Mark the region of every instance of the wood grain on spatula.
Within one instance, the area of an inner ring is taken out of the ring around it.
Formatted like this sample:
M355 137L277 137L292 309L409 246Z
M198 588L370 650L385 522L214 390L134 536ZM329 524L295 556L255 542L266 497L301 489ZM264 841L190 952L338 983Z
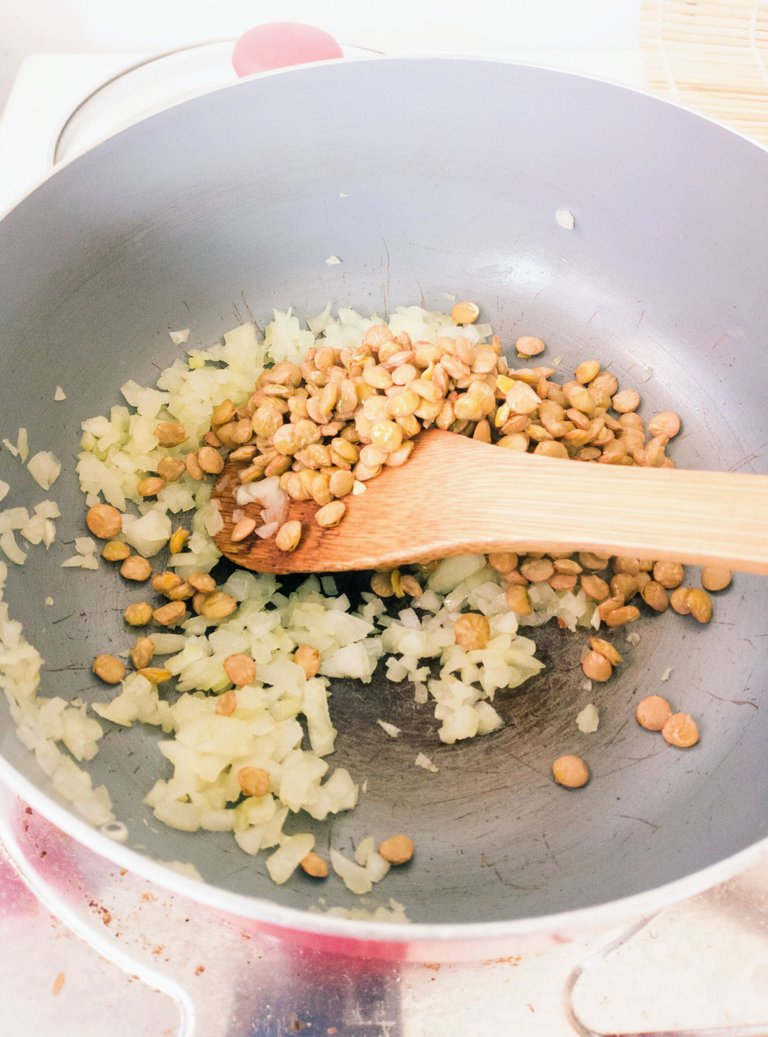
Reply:
M347 513L338 527L322 530L313 519L319 506L310 502L290 502L289 517L302 521L303 537L294 553L279 552L273 538L264 541L253 535L241 543L231 543L233 496L242 464L228 463L214 490L225 525L215 538L222 553L243 568L273 573L326 572L382 568L464 553L588 550L600 554L671 560L768 574L768 476L585 463L514 452L434 429L419 435L413 454L402 467L384 468L360 495L346 497ZM259 506L251 503L241 510L259 519Z

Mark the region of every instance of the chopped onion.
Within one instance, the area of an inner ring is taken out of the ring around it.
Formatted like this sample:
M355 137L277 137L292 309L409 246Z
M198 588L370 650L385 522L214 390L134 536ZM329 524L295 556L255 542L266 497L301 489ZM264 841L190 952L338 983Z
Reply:
M284 884L292 875L300 863L314 847L315 839L312 834L298 834L284 838L278 849L267 858L266 866L272 880L277 884Z
M260 536L269 537L285 520L288 513L288 496L280 487L278 478L273 476L258 482L238 486L235 492L235 501L239 506L243 506L255 502L262 504L262 522L256 531ZM270 532L264 532L265 527L270 527Z
M374 850L368 854L365 864L365 869L372 882L376 883L382 880L388 873L390 869L390 863L376 851Z
M54 401L62 401L66 399L66 395L64 391L61 386L57 386L55 390L54 397Z
M439 769L428 756L420 752L414 761L416 766L433 773L437 773Z
M0 549L9 560L19 565L23 565L27 557L26 553L20 548L15 538L13 531L8 530L0 535Z
M370 892L373 886L373 881L364 868L357 864L350 861L339 852L332 848L330 852L331 863L334 870L339 876L350 891L356 894L362 895Z
M599 716L597 708L593 703L589 703L579 712L576 718L576 724L579 730L583 733L593 733L598 730L599 722Z
M354 854L355 862L364 868L370 856L375 849L373 836L369 836L360 841L355 850Z
M126 542L136 549L138 553L147 558L153 557L163 548L170 538L172 530L171 521L167 515L155 510L151 510L138 518L128 515L123 517L123 534Z
M401 729L392 724L378 718L376 722L389 737L394 738L398 737L401 732Z
M50 451L40 451L31 457L26 467L35 480L43 489L47 490L56 482L61 470L61 462Z
M18 456L23 463L26 463L29 454L28 435L27 428L21 427L18 432L17 445Z

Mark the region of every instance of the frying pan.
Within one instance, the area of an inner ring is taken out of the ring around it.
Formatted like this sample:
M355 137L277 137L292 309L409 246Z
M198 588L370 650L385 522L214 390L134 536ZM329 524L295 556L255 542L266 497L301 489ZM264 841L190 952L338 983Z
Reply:
M256 77L177 106L120 133L53 174L0 222L0 393L3 436L25 425L34 449L54 448L66 470L52 492L62 508L57 544L10 572L6 595L13 613L46 660L42 692L92 700L103 697L88 669L95 654L128 646L121 616L127 593L112 572L84 573L59 568L83 526L84 510L74 471L80 421L118 402L118 387L130 377L147 384L178 355L168 328L191 327L193 344L208 344L250 313L262 326L276 306L311 315L330 301L372 313L414 302L445 309L447 292L476 300L507 344L525 332L543 337L565 370L593 355L609 365L622 383L642 387L645 414L673 408L685 424L673 453L680 466L765 471L768 298L768 156L747 140L667 103L587 78L491 61L463 59L386 59L318 64ZM120 846L73 815L19 741L3 701L0 717L1 776L55 823L121 865L262 924L328 937L420 948L573 929L652 909L717 881L762 854L768 833L767 584L741 574L717 601L714 622L705 629L671 614L636 624L640 639L611 683L585 692L578 663L584 637L546 628L536 634L547 667L541 676L495 700L506 724L497 734L453 747L440 746L429 707L416 707L409 687L339 681L333 686L332 717L340 732L334 761L368 784L357 810L317 829L318 847L347 850L366 834L411 833L418 848L412 865L391 872L376 893L402 902L413 924L386 926L311 912L322 893L328 905L357 906L339 883L321 889L303 874L276 888L260 860L245 856L227 834L175 832L157 823L141 799L164 769L152 730L110 730L90 768L96 783L107 783L129 840ZM663 690L675 707L698 717L703 735L697 748L682 753L637 726L632 716L639 697ZM594 779L578 794L554 786L549 762L563 751L587 757ZM9 503L33 503L42 496L5 450L0 472L15 488ZM599 731L581 735L574 717L589 700L601 710ZM186 879L159 862L192 862L206 881ZM430 775L412 765L421 750L440 768ZM565 230L554 218L560 208L575 214L575 229ZM403 729L393 741L374 723L379 717ZM52 403L57 384L68 398Z

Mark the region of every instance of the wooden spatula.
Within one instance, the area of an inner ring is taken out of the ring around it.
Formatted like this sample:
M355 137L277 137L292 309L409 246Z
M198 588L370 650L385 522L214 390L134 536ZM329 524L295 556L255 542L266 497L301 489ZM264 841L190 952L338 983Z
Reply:
M301 520L304 529L300 543L291 554L278 550L273 539L262 540L255 536L237 544L231 541L234 492L242 465L228 463L215 488L225 526L215 538L220 549L230 560L248 569L273 573L322 572L385 568L463 553L588 550L596 553L678 561L768 574L768 476L584 463L513 452L446 432L431 430L420 434L413 454L402 467L388 468L367 484L363 494L346 497L347 513L337 528L321 529L314 521L317 504L291 501L289 518ZM260 506L251 503L243 510L258 519Z

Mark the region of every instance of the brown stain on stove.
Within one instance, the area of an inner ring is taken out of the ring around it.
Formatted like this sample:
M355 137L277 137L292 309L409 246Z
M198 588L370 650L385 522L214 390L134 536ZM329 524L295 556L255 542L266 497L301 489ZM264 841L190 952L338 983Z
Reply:
M106 926L110 926L112 919L111 912L104 906L93 900L89 900L88 905L94 912L98 913L101 918L102 923Z
M522 955L508 955L510 956L505 956L488 959L482 961L482 965L486 966L501 965L508 965L517 966L522 960Z
M59 995L65 983L65 973L59 972L54 979L52 987L52 994L54 997Z
M194 972L195 976L199 976L203 974L205 971L205 966L201 964L200 964L195 968Z

